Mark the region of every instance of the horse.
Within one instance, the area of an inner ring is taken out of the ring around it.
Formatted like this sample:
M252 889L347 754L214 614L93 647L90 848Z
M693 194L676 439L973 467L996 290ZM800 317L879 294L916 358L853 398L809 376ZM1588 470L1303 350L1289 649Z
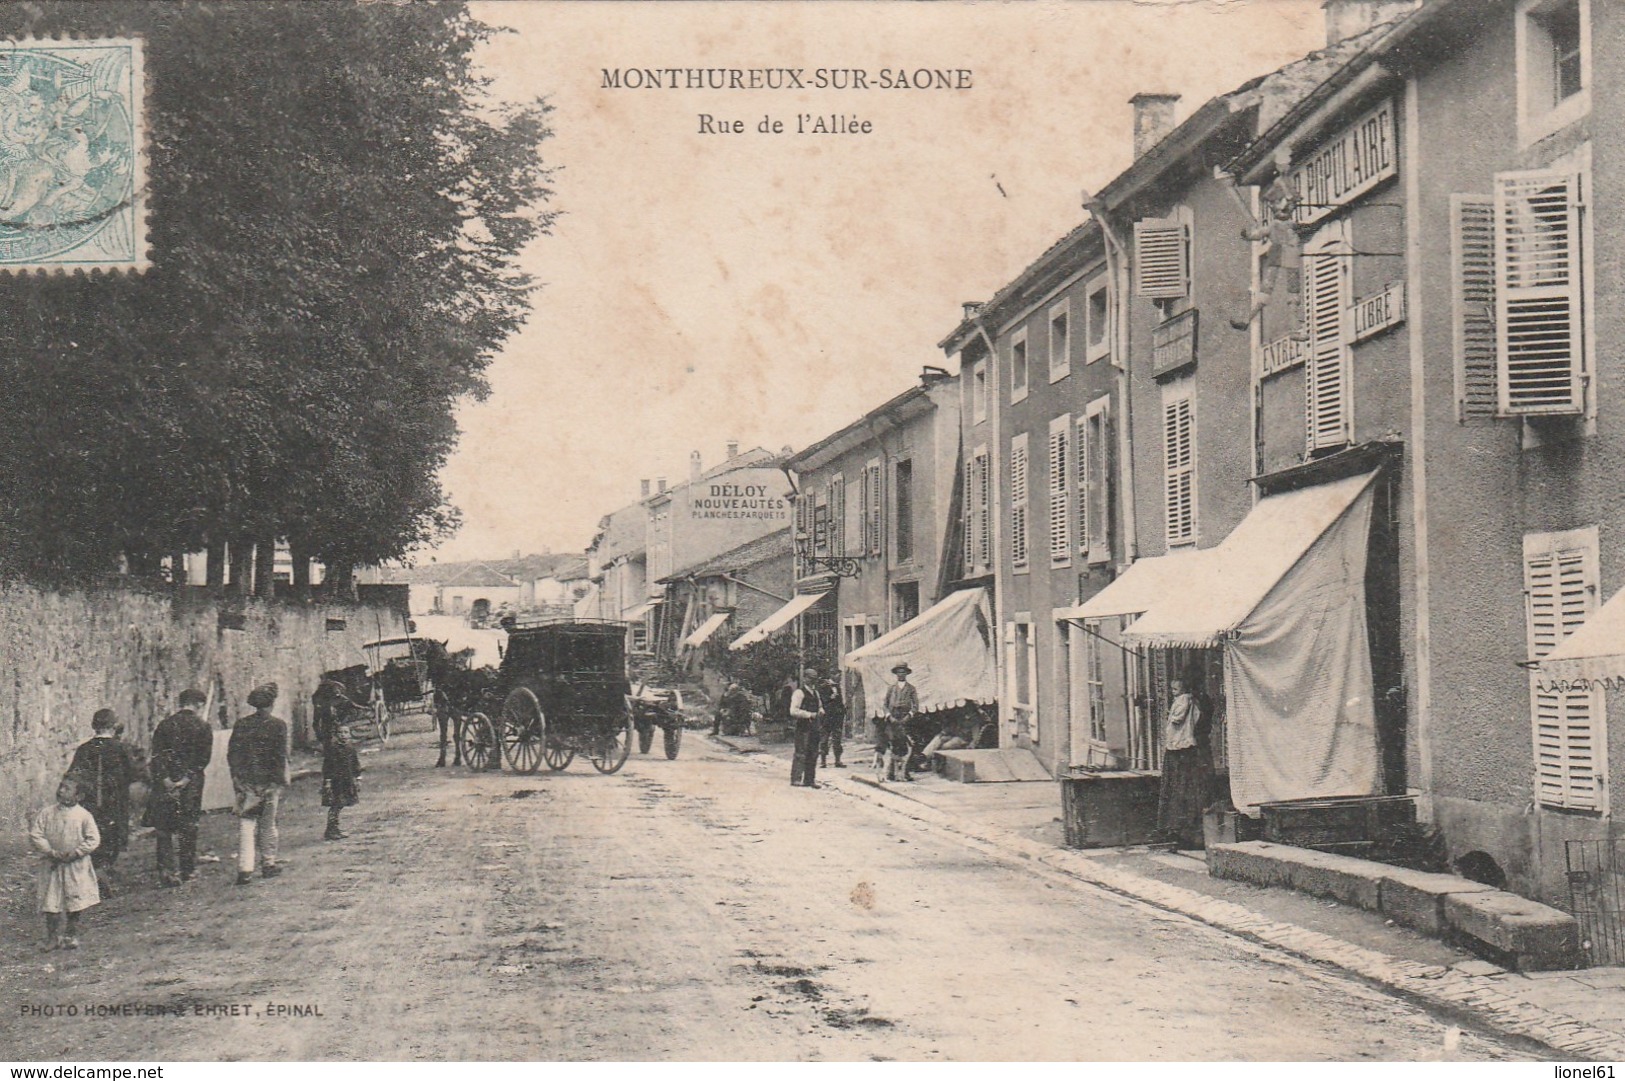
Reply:
M463 765L463 749L464 729L471 715L481 709L496 683L497 670L489 666L475 668L472 663L476 651L470 648L452 653L444 641L424 640L423 645L428 677L434 689L434 709L439 731L439 754L435 767L445 767L448 741L451 746L454 766ZM495 759L500 764L500 754Z

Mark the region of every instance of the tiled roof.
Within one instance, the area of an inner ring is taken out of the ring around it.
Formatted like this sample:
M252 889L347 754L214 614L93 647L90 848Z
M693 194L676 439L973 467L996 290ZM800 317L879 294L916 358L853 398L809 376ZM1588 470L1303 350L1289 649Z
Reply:
M782 558L792 553L791 529L787 527L707 559L659 580L665 582L686 578L723 574L746 569L776 558Z

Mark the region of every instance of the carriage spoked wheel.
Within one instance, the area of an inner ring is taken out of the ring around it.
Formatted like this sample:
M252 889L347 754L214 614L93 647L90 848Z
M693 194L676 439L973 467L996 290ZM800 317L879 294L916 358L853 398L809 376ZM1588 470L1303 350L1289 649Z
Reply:
M601 735L596 750L589 758L597 770L604 774L612 774L618 771L625 763L629 755L634 734L631 710L629 708L618 727Z
M567 768L574 759L576 752L574 748L564 744L553 732L548 732L545 741L543 751L543 758L551 771L561 771Z
M547 726L538 698L530 688L521 686L510 692L503 705L503 746L509 766L519 772L535 773L540 767L546 742Z
M387 744L389 736L390 715L387 704L380 691L374 697L371 703L373 730L376 737L382 743Z
M674 725L664 730L664 749L667 760L675 760L678 756L683 734L683 727L679 725Z
M493 722L485 713L475 712L465 717L462 728L462 755L464 763L473 771L483 771L490 767L492 756L501 754Z

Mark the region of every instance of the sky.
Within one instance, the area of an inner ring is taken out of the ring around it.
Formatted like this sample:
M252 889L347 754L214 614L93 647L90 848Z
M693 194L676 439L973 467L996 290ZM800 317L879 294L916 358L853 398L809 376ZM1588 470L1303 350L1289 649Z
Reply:
M683 479L694 449L707 469L722 459L725 444L801 449L915 383L922 366L948 364L937 344L958 325L962 302L987 299L1082 219L1081 201L1131 163L1131 97L1138 92L1180 93L1180 120L1208 99L1325 44L1320 0L1075 0L1071 2L602 3L513 0L472 5L482 20L507 29L480 56L500 99L546 98L555 109L543 157L557 168L552 205L564 215L523 257L540 284L532 316L489 367L490 398L460 408L461 443L441 478L465 522L458 535L418 561L508 556L514 551L582 551L602 516L637 499L641 478ZM883 70L969 69L970 89L605 89L604 69L737 68L862 69L873 83ZM870 123L869 134L795 134L799 114ZM784 122L784 134L758 133L763 118ZM714 130L743 120L744 134Z

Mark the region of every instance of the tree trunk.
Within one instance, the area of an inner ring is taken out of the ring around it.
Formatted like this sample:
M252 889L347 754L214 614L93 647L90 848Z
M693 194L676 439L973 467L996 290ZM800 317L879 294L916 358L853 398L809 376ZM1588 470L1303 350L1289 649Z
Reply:
M292 559L292 580L294 596L299 603L309 603L311 599L311 556L309 548L303 540L290 538L290 548Z
M225 585L226 553L227 547L225 541L211 541L206 545L206 585L213 590L220 590Z
M262 537L255 540L255 566L254 595L262 599L271 600L275 595L275 537Z
M253 542L244 537L238 537L232 541L229 547L230 573L229 592L232 596L245 597L249 595L252 575L253 557Z
M189 575L186 563L187 553L178 548L170 553L170 577L173 590L178 594L182 593L189 584Z
M329 598L343 600L354 599L353 567L346 563L328 565L326 579L324 584Z

